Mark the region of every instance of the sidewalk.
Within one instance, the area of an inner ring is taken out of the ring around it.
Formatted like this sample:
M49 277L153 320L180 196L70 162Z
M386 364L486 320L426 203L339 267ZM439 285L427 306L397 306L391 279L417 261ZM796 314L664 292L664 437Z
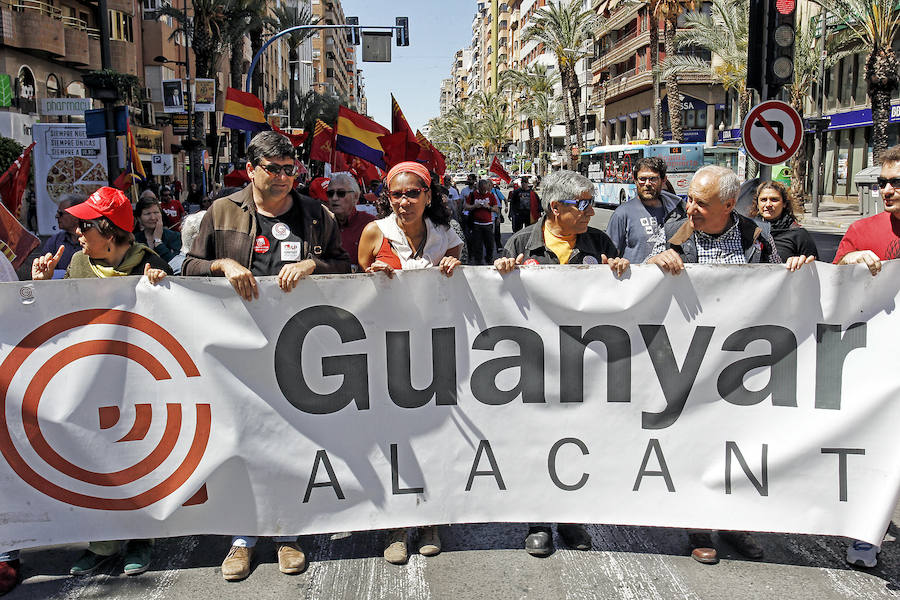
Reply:
M820 202L818 218L811 215L812 207L811 203L805 204L805 214L801 221L802 226L819 231L830 231L834 233L844 233L851 224L864 217L859 212L858 203L849 204L830 202Z

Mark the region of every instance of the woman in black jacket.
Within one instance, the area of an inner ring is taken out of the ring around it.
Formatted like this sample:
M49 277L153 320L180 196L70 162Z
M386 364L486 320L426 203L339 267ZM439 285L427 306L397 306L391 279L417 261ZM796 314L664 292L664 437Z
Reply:
M755 200L749 211L749 216L753 218L761 217L771 228L771 234L774 239L779 256L784 261L793 256L818 256L818 250L811 234L798 223L796 215L803 213L803 207L779 181L765 181L758 186L755 193Z

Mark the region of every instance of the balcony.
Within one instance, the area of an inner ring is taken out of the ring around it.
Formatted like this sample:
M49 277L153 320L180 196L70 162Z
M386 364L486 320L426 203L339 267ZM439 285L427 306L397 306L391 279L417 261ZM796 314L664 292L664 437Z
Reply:
M90 63L89 39L86 24L84 21L70 17L64 17L62 21L64 28L64 32L65 48L66 52L64 61L75 66L88 66Z
M652 72L649 69L638 71L634 68L612 78L605 86L605 97L607 103L616 99L622 96L626 96L643 89L651 87L653 82Z
M592 68L596 70L601 70L606 68L613 64L620 62L634 55L638 49L648 46L650 42L650 31L645 31L640 33L633 33L618 41L608 50L601 56L592 63ZM662 31L660 31L660 39L662 39Z
M0 20L4 24L0 33L0 43L24 50L34 51L55 57L61 57L66 55L64 28L60 9L40 0L14 0L0 4Z

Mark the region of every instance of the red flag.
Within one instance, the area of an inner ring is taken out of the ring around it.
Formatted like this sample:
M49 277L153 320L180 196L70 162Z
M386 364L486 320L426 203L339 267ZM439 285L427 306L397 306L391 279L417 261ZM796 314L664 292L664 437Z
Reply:
M340 151L336 151L334 157L332 168L333 172L347 172L350 168L348 162L349 156L345 153Z
M17 270L27 258L32 250L40 244L40 240L24 228L21 224L5 206L0 203L0 250Z
M31 154L35 143L31 143L0 178L0 199L16 219L19 215L23 195L30 172Z
M511 177L500 162L497 156L495 155L489 168L489 171L497 175L508 184L511 180Z
M430 159L430 156L422 156L424 150L418 142L416 137L402 112L392 93L392 134L396 134L401 133L405 134L404 139L406 145L404 151L403 157L395 160L394 164L404 161L414 161L425 162Z
M299 134L288 133L282 130L276 125L272 125L273 130L280 134L286 136L291 142L293 147L297 147L304 143L308 136L308 132L303 132Z
M312 143L312 148L310 156L310 160L317 160L323 162L331 162L335 147L335 131L321 120L317 120L315 127Z
M363 179L365 184L367 184L372 181L382 179L382 174L376 166L358 157L351 157L350 162L351 165Z
M428 167L442 177L446 171L446 163L444 155L419 131L417 130L416 135L418 142L423 149L427 149L428 153Z

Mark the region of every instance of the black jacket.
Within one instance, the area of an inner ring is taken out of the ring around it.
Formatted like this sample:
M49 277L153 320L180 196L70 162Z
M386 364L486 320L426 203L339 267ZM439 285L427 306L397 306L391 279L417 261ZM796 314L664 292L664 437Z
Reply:
M733 212L738 224L744 256L747 263L768 263L775 248L769 241L769 236L763 234L763 230L755 221L736 212ZM698 263L698 253L693 229L687 217L681 219L665 222L664 229L667 248L673 249L680 254L684 263Z
M540 264L559 264L559 260L555 254L546 247L543 237L545 217L536 223L522 229L511 236L504 247L503 256L515 258L520 254L524 255L524 261L532 260ZM576 236L575 246L570 257L568 264L602 264L602 254L609 258L615 258L620 255L611 240L604 232L589 226L586 232Z
M793 256L819 256L815 242L808 230L804 229L786 210L779 218L771 222L771 233L780 257L784 260Z

